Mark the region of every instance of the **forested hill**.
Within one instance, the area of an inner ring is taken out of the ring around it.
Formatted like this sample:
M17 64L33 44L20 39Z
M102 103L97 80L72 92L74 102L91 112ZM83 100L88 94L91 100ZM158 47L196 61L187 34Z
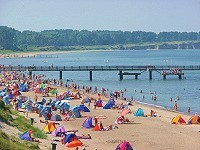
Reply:
M82 30L81 31L68 29L52 30L45 30L40 32L30 31L25 31L21 32L9 27L4 26L0 26L0 50L4 50L27 51L34 48L41 48L38 50L52 50L50 49L59 50L65 50L72 49L77 46L78 47L84 47L88 46L94 48L92 49L99 48L103 48L102 45L110 46L109 49L189 49L200 49L200 32L161 32L157 34L153 32L135 31L132 32L128 31L114 31L102 30L104 31L98 30L94 31Z

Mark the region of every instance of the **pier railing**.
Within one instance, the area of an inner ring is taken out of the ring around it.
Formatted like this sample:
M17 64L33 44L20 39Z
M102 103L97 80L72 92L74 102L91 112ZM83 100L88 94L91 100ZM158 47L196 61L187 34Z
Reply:
M153 66L150 65L146 66L2 66L0 67L0 71L144 71L153 70L151 71L158 70L160 71L165 70L175 69L186 70L200 70L200 65L179 66Z

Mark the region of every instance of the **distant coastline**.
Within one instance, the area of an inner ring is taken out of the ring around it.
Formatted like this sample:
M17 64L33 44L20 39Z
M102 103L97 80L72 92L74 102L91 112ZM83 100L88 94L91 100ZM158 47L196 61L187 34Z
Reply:
M186 43L180 43L176 44L168 43L161 44L137 45L121 45L111 46L105 45L99 46L93 47L95 46L85 46L79 47L75 46L71 47L54 47L54 46L43 48L37 47L38 50L32 51L34 50L28 51L30 50L25 51L21 51L5 50L0 50L0 58L17 58L30 57L34 57L37 55L53 55L62 53L79 52L89 52L96 51L94 52L107 51L128 50L165 50L172 49L176 50L195 49L200 50L200 42L190 42Z

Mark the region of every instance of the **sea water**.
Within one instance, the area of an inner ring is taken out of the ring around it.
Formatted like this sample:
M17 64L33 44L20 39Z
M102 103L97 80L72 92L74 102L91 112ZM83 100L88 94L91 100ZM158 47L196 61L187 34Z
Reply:
M130 99L132 95L134 99L142 103L168 109L172 109L175 101L177 100L178 103L178 110L182 112L186 113L189 106L191 109L191 114L194 114L196 112L200 114L200 71L184 71L184 76L182 80L178 79L178 76L167 76L167 80L163 80L163 76L162 76L157 72L153 70L153 79L149 81L149 75L147 71L143 72L136 81L133 76L124 76L124 79L120 81L119 78L118 71L93 71L93 79L91 82L89 79L89 71L80 72L76 71L77 72L63 72L63 80L66 81L71 80L75 81L78 85L93 86L91 87L97 86L99 91L103 87L108 90L108 93L122 90L127 89L123 96L127 98L125 99ZM116 50L114 51L95 51L73 52L59 54L39 55L35 57L17 58L1 58L1 64L8 65L26 65L30 66L34 64L36 66L51 66L53 63L53 66L110 66L125 65L129 66L148 65L168 65L166 66L175 65L200 65L200 50L125 50ZM52 79L54 78L59 79L59 72L37 72L37 74L46 74L48 78ZM156 95L157 99L156 101L153 101L151 97ZM177 99L178 95L180 98L180 100ZM173 98L171 103L170 98Z

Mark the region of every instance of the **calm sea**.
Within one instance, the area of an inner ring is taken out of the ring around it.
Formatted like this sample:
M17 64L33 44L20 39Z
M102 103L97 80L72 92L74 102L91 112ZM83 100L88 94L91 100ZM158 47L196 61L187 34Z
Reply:
M173 109L174 102L179 95L180 99L178 102L178 107L179 111L186 113L188 108L191 107L191 113L193 114L196 112L200 114L200 71L184 71L184 79L179 80L177 76L167 76L167 80L163 80L163 77L157 72L153 71L153 80L150 81L148 78L148 72L144 72L137 80L132 76L124 76L124 78L121 82L119 79L118 72L97 72L93 72L93 81L89 81L89 72L63 72L63 78L66 82L67 79L74 80L78 84L88 86L97 86L99 90L103 87L109 90L107 92L123 90L124 88L128 89L124 96L129 100L131 96L135 99L143 103L147 103L147 104L165 108L168 109ZM61 54L47 55L47 56L51 58L46 58L46 55L41 55L35 57L23 58L1 58L1 64L10 65L42 65L49 66L52 64L55 66L76 66L99 65L103 66L116 65L146 65L150 64L155 65L200 65L200 50L135 50L125 51L119 50L117 51L101 51L96 52L92 51L86 52L70 52L65 54ZM50 78L59 78L59 72L46 72L46 75ZM152 101L152 94L149 94L156 92L157 101ZM170 98L174 99L170 102ZM142 95L140 92L142 89ZM141 98L144 96L144 100Z

